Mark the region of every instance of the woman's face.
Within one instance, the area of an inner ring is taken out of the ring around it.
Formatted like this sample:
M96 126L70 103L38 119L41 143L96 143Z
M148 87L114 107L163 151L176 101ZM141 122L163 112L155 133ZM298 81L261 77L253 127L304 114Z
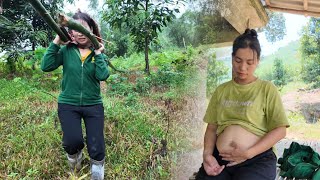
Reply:
M255 50L253 50L248 47L249 48L239 48L236 52L234 56L232 58L232 64L234 76L234 80L239 84L248 84L254 81L257 78L254 76L255 68L256 70L258 63L259 65L259 59L257 58L257 54Z
M75 30L72 30L73 35L74 39L78 44L83 45L89 45L91 43L90 39L89 39L84 35L82 33ZM79 19L80 20L75 20L84 26L85 28L91 32L92 32L92 29L91 29L86 21Z

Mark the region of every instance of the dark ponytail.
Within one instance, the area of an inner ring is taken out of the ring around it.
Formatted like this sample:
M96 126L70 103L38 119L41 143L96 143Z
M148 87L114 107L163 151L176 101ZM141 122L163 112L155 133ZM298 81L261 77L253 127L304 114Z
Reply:
M253 50L256 51L258 59L260 59L261 49L259 41L257 37L259 37L258 36L257 32L253 29L246 29L245 32L236 38L233 43L233 49L232 56L234 56L238 49L243 48L248 48L248 47Z

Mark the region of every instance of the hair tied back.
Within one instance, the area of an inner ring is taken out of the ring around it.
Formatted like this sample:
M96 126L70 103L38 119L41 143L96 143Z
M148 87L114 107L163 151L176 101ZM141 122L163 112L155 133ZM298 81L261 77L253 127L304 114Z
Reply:
M256 30L252 29L246 29L244 33L244 35L248 35L253 37L256 38L257 38L258 35L257 34Z

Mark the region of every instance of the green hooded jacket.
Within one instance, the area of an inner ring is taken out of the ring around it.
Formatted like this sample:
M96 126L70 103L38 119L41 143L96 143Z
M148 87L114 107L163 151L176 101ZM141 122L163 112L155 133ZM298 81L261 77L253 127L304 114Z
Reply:
M105 62L106 56L103 54L95 55L93 50L82 63L80 53L76 45L72 44L65 46L61 47L51 42L42 60L41 65L41 69L46 72L52 71L63 65L63 76L61 84L61 92L58 98L58 102L72 105L81 106L100 104L102 103L100 88L100 81L104 81L109 77L109 73L106 60Z
M301 145L295 142L292 142L289 148L284 150L283 157L279 158L278 162L280 165L280 176L285 177L292 178L305 179L320 180L320 157L318 153L313 150L310 146Z

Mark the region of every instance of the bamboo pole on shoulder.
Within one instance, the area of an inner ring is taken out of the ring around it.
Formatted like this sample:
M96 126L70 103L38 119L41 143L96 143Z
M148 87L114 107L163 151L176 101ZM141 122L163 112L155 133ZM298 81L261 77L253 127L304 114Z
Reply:
M71 18L65 15L60 13L58 19L59 19L59 23L61 26L68 27L68 28L76 30L80 32L88 38L90 39L95 49L99 49L100 47L100 45L97 39L98 37L94 35L94 34L89 31L79 23ZM118 72L125 73L125 71L120 70L116 69L110 61L108 61L108 63L109 67ZM99 38L106 42L109 43L111 43L101 38Z
M69 37L65 34L63 32L53 19L45 8L41 3L39 0L28 0L28 1L32 6L38 13L46 22L60 37L62 41L66 42L70 40L70 37Z
M68 27L68 28L76 30L80 32L88 38L90 39L95 49L99 49L100 47L100 45L97 39L94 34L89 31L79 23L71 18L65 15L60 13L58 16L58 22L61 26Z
M68 36L70 35L65 34L62 30L53 19L44 7L39 1L40 0L28 0L31 5L48 24L60 37L62 41L66 42L72 39ZM95 49L99 49L100 45L97 39L95 38L99 38L89 31L79 23L68 17L67 16L60 13L58 18L59 20L59 24L62 26L79 31L80 32L90 39L93 44ZM116 69L110 61L108 61L109 67L118 72L125 73L127 73L125 71ZM112 44L113 43L104 40L104 41Z

